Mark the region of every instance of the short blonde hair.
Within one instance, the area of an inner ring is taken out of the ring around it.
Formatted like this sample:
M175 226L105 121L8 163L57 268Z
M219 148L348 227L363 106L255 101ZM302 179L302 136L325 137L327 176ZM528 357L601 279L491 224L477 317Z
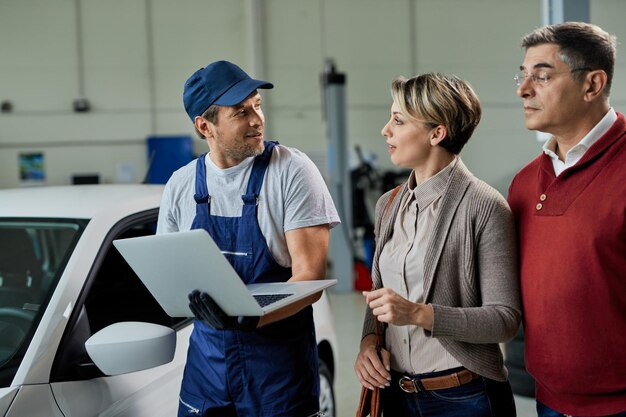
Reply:
M447 130L447 136L438 144L453 154L459 154L480 121L482 112L479 99L469 84L453 75L446 75L438 73L427 73L410 78L398 77L392 81L391 95L394 101L406 116L416 121L424 123L432 128L443 124Z

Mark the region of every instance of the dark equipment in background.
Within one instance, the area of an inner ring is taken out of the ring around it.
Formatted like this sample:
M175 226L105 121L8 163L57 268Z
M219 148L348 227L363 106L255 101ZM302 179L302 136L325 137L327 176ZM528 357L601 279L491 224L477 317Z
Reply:
M369 291L372 285L371 272L375 246L374 237L374 204L381 195L407 180L410 170L392 171L386 171L382 173L364 158L361 148L357 145L355 149L358 161L358 166L350 171L351 189L352 195L353 243L355 247L354 266L354 274L355 278L354 289L360 291Z
M81 113L85 113L90 111L91 109L91 104L89 100L86 98L82 97L73 100L72 105L74 112Z
M3 100L5 101L0 102L0 112L3 113L11 113L13 110L13 104L12 102L8 100Z
M89 173L87 174L73 174L71 178L72 184L75 185L100 184L100 175L96 173Z

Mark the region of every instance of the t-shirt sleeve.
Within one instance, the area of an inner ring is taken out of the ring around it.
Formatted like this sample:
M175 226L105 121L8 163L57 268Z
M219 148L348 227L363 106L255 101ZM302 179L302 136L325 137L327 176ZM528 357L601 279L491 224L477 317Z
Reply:
M173 213L175 206L173 199L172 181L168 181L164 188L159 211L156 234L162 234L180 231L175 217Z
M305 227L327 224L332 228L341 223L329 191L321 174L309 157L300 152L295 152L283 175L283 180L285 184L285 208L284 231Z

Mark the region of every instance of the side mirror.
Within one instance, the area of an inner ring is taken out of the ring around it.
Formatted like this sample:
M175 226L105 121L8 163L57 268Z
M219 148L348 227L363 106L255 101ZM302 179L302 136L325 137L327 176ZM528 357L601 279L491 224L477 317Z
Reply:
M85 343L86 350L96 366L106 375L116 375L148 369L168 363L172 361L175 353L176 343L176 334L171 328L156 324L140 322L119 322L108 326L91 336Z

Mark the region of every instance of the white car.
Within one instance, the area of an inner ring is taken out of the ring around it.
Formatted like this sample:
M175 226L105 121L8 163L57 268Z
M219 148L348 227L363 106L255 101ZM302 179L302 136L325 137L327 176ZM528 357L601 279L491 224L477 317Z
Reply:
M154 233L163 186L156 185L81 185L0 190L0 417L71 417L108 416L141 417L174 416L178 407L178 396L193 320L167 316L112 245L114 239ZM313 306L319 348L321 385L320 406L325 416L334 416L333 376L335 367L336 341L329 304L326 295ZM138 356L136 352L159 352L169 344L176 344L169 358L150 361ZM86 344L91 347L93 358L87 353Z

